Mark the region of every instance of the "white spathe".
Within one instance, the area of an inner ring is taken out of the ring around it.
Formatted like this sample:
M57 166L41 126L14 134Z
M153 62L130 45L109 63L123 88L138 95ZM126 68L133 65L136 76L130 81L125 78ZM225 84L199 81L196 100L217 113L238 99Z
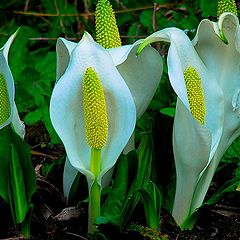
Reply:
M223 13L220 17L218 23L212 22L208 20L203 20L199 25L197 34L193 41L194 46L200 57L206 64L208 68L216 77L223 92L224 98L223 132L215 154L212 160L203 173L200 179L199 179L195 194L191 211L200 206L203 201L215 171L223 155L227 149L240 134L240 117L239 113L240 101L239 95L240 85L240 30L239 21L236 15L232 13ZM224 44L214 32L218 34L220 29L223 33L229 44ZM209 41L208 48L204 47L204 41ZM211 54L205 53L211 49Z
M136 106L137 112L137 119L144 113L146 109L153 97L161 78L163 70L163 66L162 59L158 52L153 48L149 46L145 48L141 55L141 56L136 57L136 51L139 45L144 40L139 40L131 45L127 45L115 48L105 49L111 56L114 64L123 78L131 92ZM62 38L59 38L57 42L57 81L62 76L66 69L69 63L71 54L77 43L72 42Z
M20 120L15 102L15 92L14 81L12 73L9 66L8 60L8 56L10 48L14 40L17 35L19 30L17 30L13 35L12 34L2 48L0 48L0 72L3 76L5 80L7 88L10 107L10 115L8 119L1 126L0 124L0 129L1 129L10 124L12 124L14 128L14 129L19 136L23 138L25 134L25 127L22 121Z
M159 54L155 49L149 46L142 53L140 57L136 57L136 50L138 46L142 41L141 39L133 44L110 49L105 49L110 55L114 65L124 80L131 92L136 108L137 113L137 118L141 117L144 112L149 104L155 92L161 78L162 73L163 69L161 56ZM57 42L57 81L65 72L69 64L71 56L73 51L78 44L62 38L59 38ZM63 180L64 195L67 196L69 195L69 191L77 173L76 169L73 168L71 164L67 163L68 158L67 156L64 173ZM133 143L129 142L128 146L130 150L133 149ZM81 52L78 58L86 58ZM107 177L104 182L108 182Z
M239 48L240 44L239 23L237 17L231 13L225 13L220 16L218 23L212 22L208 20L203 20L200 24L196 35L192 43L184 32L176 28L168 28L154 33L145 39L138 51L139 53L147 44L157 41L162 41L169 42L170 46L167 59L168 63L168 72L171 84L178 97L176 109L176 114L174 122L173 141L173 145L177 178L175 199L172 214L178 224L183 228L189 224L186 221L202 204L210 183L221 158L226 150L236 137L240 134L239 102L240 76L240 59ZM191 114L183 72L190 66L195 68L201 78L202 86L205 99L206 113L205 122L202 126ZM227 46L221 39L220 30L223 32L228 42Z
M70 58L66 69L58 81L54 88L50 102L50 115L53 126L60 137L65 147L68 159L72 166L86 176L90 187L95 177L90 170L90 155L91 149L87 142L85 126L82 89L84 73L88 67L92 67L96 72L100 79L104 92L108 117L108 136L106 144L102 149L101 164L101 171L97 180L100 185L102 185L102 178L114 165L117 159L130 137L134 129L136 120L136 108L131 94L129 89L113 63L112 59L108 52L93 40L89 34L86 32L81 40L72 50L70 54Z

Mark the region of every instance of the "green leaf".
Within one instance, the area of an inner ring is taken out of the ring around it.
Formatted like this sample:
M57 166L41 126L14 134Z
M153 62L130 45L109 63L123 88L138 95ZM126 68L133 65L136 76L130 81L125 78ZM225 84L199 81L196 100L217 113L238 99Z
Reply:
M159 218L160 218L160 214L163 201L163 194L155 183L151 181L150 180L146 187L147 192L148 192L152 199L154 204L154 208L158 217Z
M34 111L29 112L26 116L25 115L24 121L26 125L31 125L35 124L40 121L41 121L42 117L42 109L38 109L40 108L37 109Z
M149 227L157 229L159 226L159 218L158 214L156 210L154 201L152 197L148 191L146 189L142 188L143 189L138 189L139 194L141 199L143 202L145 214L147 222L147 224Z
M31 158L31 151L30 146L21 139L19 135L15 133L16 132L12 129L11 133L12 145L14 149L15 153L17 153L20 164L23 174L23 178L25 186L27 203L30 204L31 202L31 198L33 194L36 190L36 178L35 171L32 165Z
M168 108L162 108L160 111L162 114L167 115L171 117L174 117L175 115L175 108L171 107L166 107Z
M199 212L197 209L193 214L188 217L181 226L180 225L181 230L192 230L195 225L197 220L199 216Z
M64 164L65 156L63 156L61 157L56 160L50 162L50 164L47 163L43 165L42 170L42 175L46 178L50 177L49 176L49 175L54 174L54 169L56 172L61 171L63 164Z
M147 28L148 28L149 32L152 32L153 31L152 22L152 10L145 10L141 13L140 18L140 23Z
M11 129L11 151L10 172L9 179L11 192L10 190L9 194L10 202L13 216L16 223L21 223L23 222L28 211L31 200L32 195L36 189L36 183L35 172L32 165L31 160L31 156L30 147L15 133L13 129Z
M31 203L31 198L36 189L36 183L35 172L32 165L31 161L31 157L30 148L13 129L11 125L9 125L4 128L0 130L0 159L1 157L0 166L0 194L3 198L10 206L14 223L22 223L25 219L27 213L28 213Z
M55 131L53 127L50 119L49 108L50 97L43 95L39 97L41 98L41 104L39 104L39 107L34 111L29 112L26 116L25 115L24 121L27 125L31 125L35 124L40 121L44 121L43 122L50 136L52 145L53 144L57 144L61 142L60 138L58 136Z
M24 219L28 209L27 202L26 191L24 181L23 173L18 153L16 148L12 144L11 153L12 153L10 165L10 181L11 185L10 187L11 191L9 194L9 198L12 198L12 202L13 206L12 207L15 223L19 223L23 222Z
M203 207L205 205L211 205L216 203L220 201L226 193L237 191L237 189L240 184L240 179L235 179L232 179L222 185L212 196L212 197L205 202L204 203L200 208L187 218L183 224L181 226L181 230L191 230L194 226L198 218L199 213L199 209Z
M210 0L212 1L204 0L200 0L200 7L202 11L202 17L216 16L217 14L217 0Z
M117 163L115 167L115 176L114 181L111 192L110 193L103 206L101 210L102 214L101 215L106 218L104 220L106 223L106 219L109 219L109 222L119 225L119 217L121 213L124 202L127 194L128 182L128 160L125 155L121 155L117 162Z
M234 163L238 164L240 159L240 154L239 156L240 148L240 137L238 137L227 150L225 153L223 158L222 161L228 163Z
M8 201L8 190L9 174L10 158L12 157L10 156L11 150L11 142L10 131L10 127L9 125L0 130L0 175L0 195L7 203Z
M232 192L236 191L236 190L240 184L240 180L239 178L235 178L233 179L232 179L223 184L212 196L211 198L207 200L204 204L211 205L216 203L221 200L226 193Z
M127 223L140 198L139 197L139 193L138 195L137 190L143 188L149 181L150 176L151 172L152 154L152 139L150 135L144 135L137 151L138 157L138 170L130 189L127 195L120 218L120 227L123 228Z

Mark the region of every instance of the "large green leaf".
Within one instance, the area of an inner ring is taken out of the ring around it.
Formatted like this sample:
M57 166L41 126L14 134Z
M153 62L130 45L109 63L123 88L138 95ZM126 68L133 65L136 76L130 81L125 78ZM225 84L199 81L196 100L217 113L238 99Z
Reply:
M15 132L12 128L11 135L12 143L12 147L17 155L16 157L19 161L19 168L20 166L23 173L23 182L21 182L25 185L26 197L27 203L30 204L31 202L31 198L33 194L36 190L36 177L34 169L32 165L31 158L31 151L29 145L15 133ZM16 161L15 159L12 161Z
M162 197L160 192L158 188L153 182L149 182L146 187L138 190L139 194L144 206L145 216L146 216L147 224L149 227L157 229L159 227L160 219L160 210L162 201Z
M206 202L203 204L211 205L216 203L223 198L225 194L236 191L236 190L240 184L240 180L239 178L236 178L232 179L223 184Z
M140 199L139 195L137 192L138 189L142 189L149 181L150 176L151 172L152 156L152 139L150 135L144 135L142 139L138 149L137 151L138 157L138 168L137 173L129 191L126 198L120 218L120 227L123 228L127 223L138 202Z
M11 126L7 126L2 129L0 129L0 177L0 195L7 203L8 201L8 188L9 172L10 158L11 146L10 127Z
M202 17L216 16L217 14L217 0L210 0L212 1L204 0L200 0L200 7L202 11Z
M30 148L22 139L18 134L17 135L10 124L4 128L0 130L0 177L0 194L3 198L10 206L12 213L13 220L15 224L22 223L25 219L31 205L31 198L36 189L36 183L35 172L32 165L31 161L31 157Z
M111 192L110 193L101 210L101 215L105 218L105 222L109 222L113 223L117 225L119 224L119 217L121 213L124 202L126 197L128 185L128 160L125 155L121 155L117 162L116 166L115 167L115 176L114 181Z
M14 215L14 221L15 223L19 223L23 222L24 219L28 209L27 202L26 191L24 181L23 173L18 153L16 148L13 144L11 147L11 152L10 173L9 177L10 187L9 196L12 212L13 217Z

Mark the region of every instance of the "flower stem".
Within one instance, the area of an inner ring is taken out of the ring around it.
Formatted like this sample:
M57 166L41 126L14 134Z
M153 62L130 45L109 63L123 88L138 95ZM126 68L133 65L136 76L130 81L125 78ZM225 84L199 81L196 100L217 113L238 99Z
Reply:
M24 236L26 239L30 239L30 225L29 221L24 220L21 226L21 232Z
M96 219L100 214L100 206L101 190L101 186L97 183L97 178L100 172L101 166L101 149L99 149L91 148L91 152L90 171L94 174L95 178L95 179L90 189L89 190L89 205L88 224L88 233L93 234L97 229L95 225L94 224L96 220Z

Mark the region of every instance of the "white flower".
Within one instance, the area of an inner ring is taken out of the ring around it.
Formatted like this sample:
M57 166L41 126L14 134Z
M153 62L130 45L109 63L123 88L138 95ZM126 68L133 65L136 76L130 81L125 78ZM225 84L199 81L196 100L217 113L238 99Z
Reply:
M17 134L23 138L25 133L25 129L24 125L20 119L18 113L14 99L15 97L15 90L13 77L8 63L8 55L10 47L16 36L18 32L17 30L8 40L0 50L0 129L1 129L8 125L12 123L13 127Z
M85 40L92 43L97 49L101 49L109 59L105 61L111 61L113 65L129 88L136 107L136 117L138 118L143 114L150 102L154 94L160 80L162 73L162 59L156 50L150 47L146 48L140 56L136 57L135 53L138 46L141 42L141 40L132 45L127 45L120 47L108 49L100 48L86 32L85 34ZM74 50L78 44L61 38L57 41L57 80L63 76L71 61L73 61L72 56ZM67 156L64 172L64 190L65 196L68 196L72 184L76 176L77 172L68 161L69 156ZM104 66L105 59L102 63L99 62L99 58L96 51L96 56L93 50L91 58L100 67ZM78 60L84 61L89 57L83 51L79 51ZM104 182L108 182L109 177L106 177ZM69 78L68 82L70 83L73 79ZM118 80L112 78L113 83ZM122 120L127 124L127 119ZM119 94L122 95L121 90L119 90ZM126 103L126 111L128 105ZM78 45L83 41L82 39Z
M174 122L173 145L177 178L175 199L172 213L174 218L181 228L191 228L193 223L190 217L202 204L211 181L217 167L224 153L240 132L239 104L240 74L240 42L239 23L237 17L231 13L225 13L220 16L218 23L212 22L208 20L203 20L200 24L196 36L192 42L189 39L184 32L176 28L168 28L154 33L145 39L139 49L138 53L148 44L157 41L162 41L169 42L170 46L167 59L168 63L168 72L171 84L178 97L176 109L176 114ZM222 36L222 31L227 40L228 44L226 44L221 40Z

